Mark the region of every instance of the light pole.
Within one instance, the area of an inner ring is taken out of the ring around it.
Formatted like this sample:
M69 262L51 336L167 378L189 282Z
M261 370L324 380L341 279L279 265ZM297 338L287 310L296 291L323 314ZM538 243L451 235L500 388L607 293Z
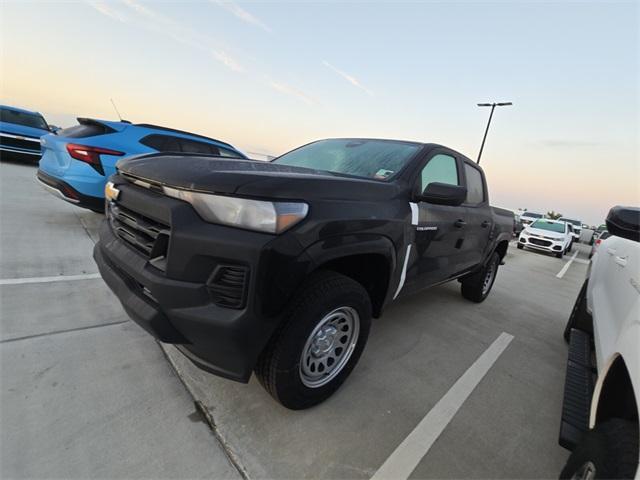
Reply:
M491 107L491 111L490 114L484 135L478 156L477 163L479 164L490 125L495 107L498 106L511 106L513 102L503 102L497 103L482 103L476 104L480 107Z

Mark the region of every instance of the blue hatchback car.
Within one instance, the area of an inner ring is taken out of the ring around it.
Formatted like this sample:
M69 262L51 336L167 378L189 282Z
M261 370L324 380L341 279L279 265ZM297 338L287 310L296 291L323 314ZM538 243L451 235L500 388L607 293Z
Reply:
M99 212L104 212L104 188L108 178L115 172L116 161L134 155L157 152L177 152L245 159L248 158L230 144L206 137L186 132L148 124L132 124L126 121L108 121L85 118L78 118L79 125L61 130L56 134L45 135L41 140L42 152L37 177L42 186L58 197L82 207Z
M41 155L40 137L53 131L54 127L50 127L40 113L3 105L0 105L0 157L4 158L36 162L40 159Z

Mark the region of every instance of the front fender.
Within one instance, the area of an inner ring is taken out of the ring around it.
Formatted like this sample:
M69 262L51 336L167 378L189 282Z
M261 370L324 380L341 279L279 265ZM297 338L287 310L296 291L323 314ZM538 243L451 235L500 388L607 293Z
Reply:
M382 235L370 234L348 234L344 235L334 236L319 241L309 246L302 254L312 259L312 265L309 266L309 273L324 264L336 259L350 256L366 254L379 254L384 256L389 263L390 271L395 273L397 253L395 246L389 238Z

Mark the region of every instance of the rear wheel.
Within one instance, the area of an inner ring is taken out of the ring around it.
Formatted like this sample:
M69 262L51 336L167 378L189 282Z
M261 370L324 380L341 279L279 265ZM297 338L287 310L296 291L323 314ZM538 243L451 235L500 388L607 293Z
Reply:
M255 372L260 382L271 395L285 407L296 410L308 408L325 400L337 390L353 369L363 350L368 337L371 315L371 303L367 292L359 283L338 273L326 271L314 274L288 308L281 328L273 337L258 362Z
M485 300L489 294L495 281L500 261L500 256L494 252L489 261L482 270L462 280L461 285L461 292L463 297L474 302L479 303Z
M612 478L619 479L631 479L635 477L638 466L638 424L627 420L614 418L599 425L585 434L582 440L571 454L560 476L561 479L608 479Z

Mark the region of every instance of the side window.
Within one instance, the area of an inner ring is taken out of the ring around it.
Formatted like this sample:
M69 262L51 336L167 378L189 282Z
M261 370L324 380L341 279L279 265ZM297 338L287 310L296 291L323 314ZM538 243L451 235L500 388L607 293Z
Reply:
M484 191L483 181L481 172L477 169L468 164L465 163L465 173L467 180L467 194L466 203L471 204L478 204L483 202L485 198Z
M421 190L423 193L429 183L437 182L455 185L459 185L459 178L457 166L455 158L451 156L443 154L437 154L428 161L421 173Z
M209 144L201 142L191 140L187 139L180 139L179 141L181 145L181 151L188 153L205 154L209 154L213 153L211 148Z
M147 136L140 140L140 143L156 150L160 152L180 152L180 146L178 142L176 137L165 135L157 134L153 134Z
M230 150L220 147L219 150L219 155L222 157L238 158L242 158L240 154L234 151Z
M147 136L140 140L140 143L144 145L159 151L163 151L163 146L165 142L165 136L161 135L152 135Z

